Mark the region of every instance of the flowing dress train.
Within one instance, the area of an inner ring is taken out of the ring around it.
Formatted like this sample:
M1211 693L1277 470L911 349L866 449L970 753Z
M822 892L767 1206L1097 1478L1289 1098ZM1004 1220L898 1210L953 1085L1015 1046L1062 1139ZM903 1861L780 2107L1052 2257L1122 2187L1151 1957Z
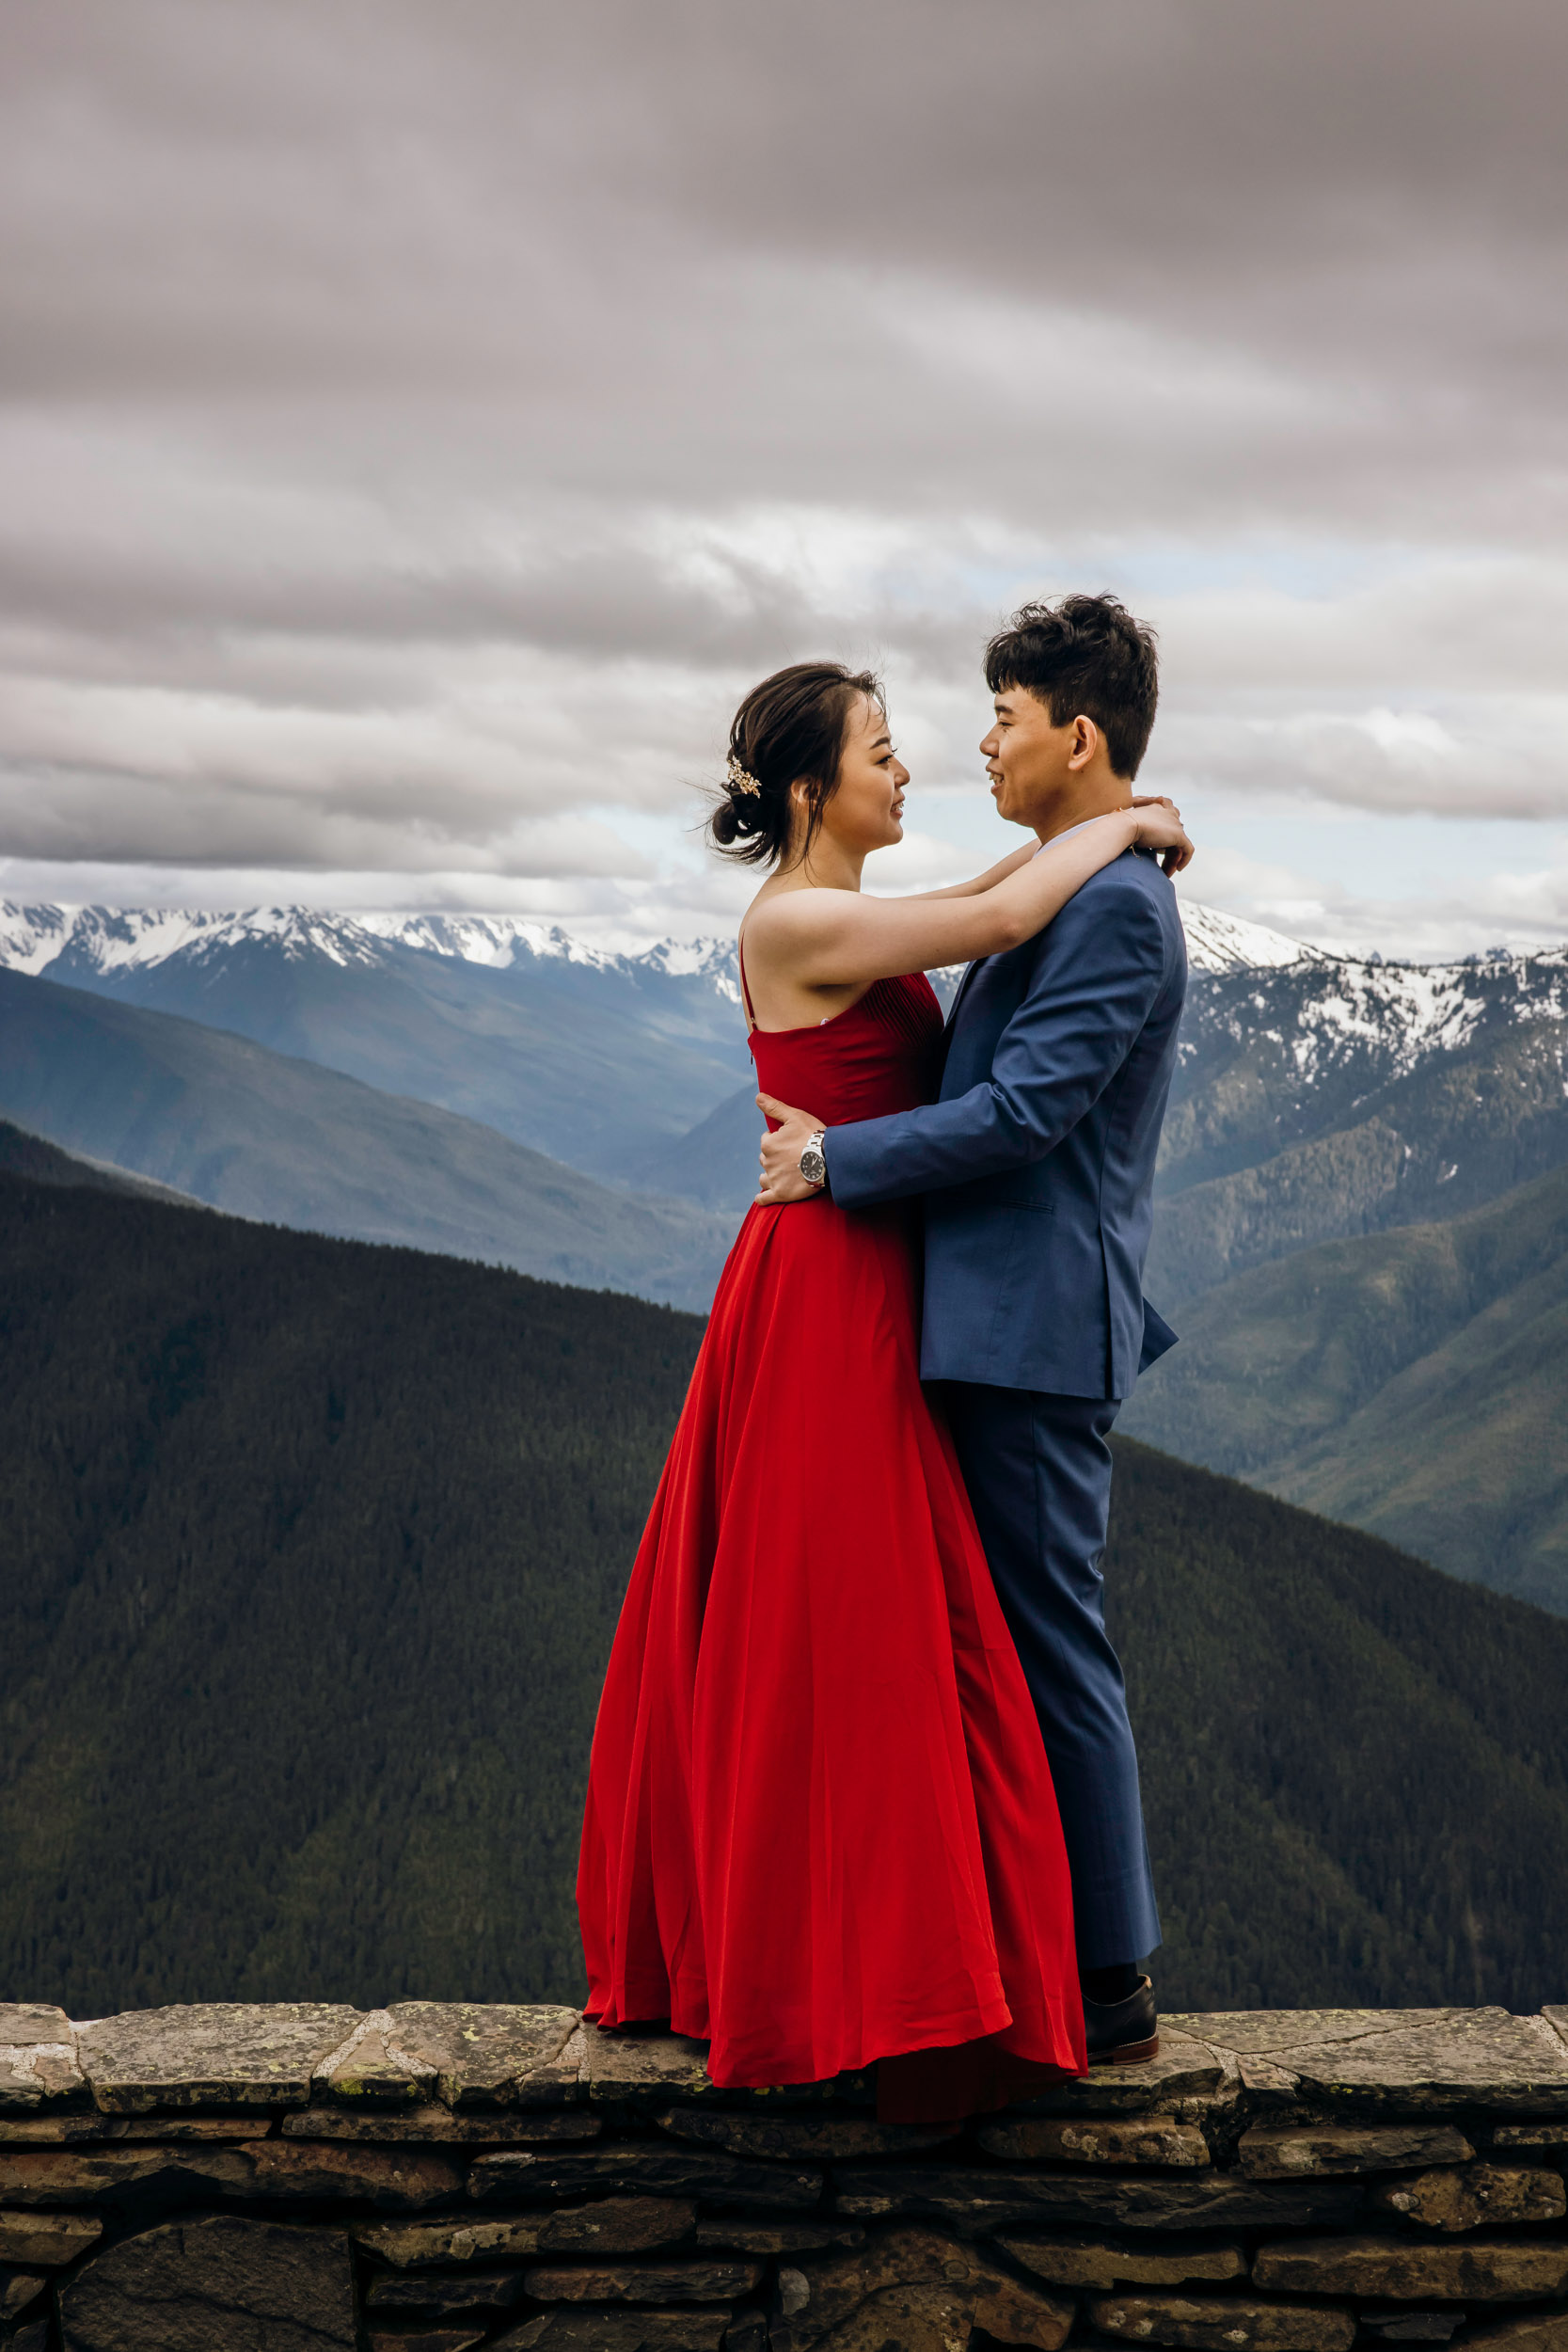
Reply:
M949 1437L919 1385L919 1208L845 1212L824 1195L801 1205L751 1208L729 1257L623 1607L594 1732L578 1888L592 2013L605 2026L657 2019L710 2042L709 2076L721 2087L809 2083L879 2061L879 2111L894 2121L946 2118L997 2106L1036 2082L1085 2071L1069 1873L1050 1772L1032 1703L984 1558ZM933 1097L942 1019L929 985L920 977L875 983L852 1008L815 1028L751 1035L761 1086L832 1122L911 1107Z

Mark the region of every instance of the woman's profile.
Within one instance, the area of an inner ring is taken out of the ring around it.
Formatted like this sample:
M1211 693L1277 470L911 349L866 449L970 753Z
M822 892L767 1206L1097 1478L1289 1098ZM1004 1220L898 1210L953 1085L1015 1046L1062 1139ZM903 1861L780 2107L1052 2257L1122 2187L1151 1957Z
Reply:
M709 2042L709 2076L724 2088L812 2082L877 2064L879 2110L886 2120L944 2120L1003 2105L1032 2082L1085 2071L1067 1856L1036 1712L990 1576L950 1440L918 1382L918 1212L902 1205L849 1214L824 1195L794 1210L753 1203L729 1257L625 1600L594 1732L578 1888L593 2016L606 2026L657 2020ZM740 975L752 1050L763 1091L845 1120L911 1108L935 1094L942 1020L925 971L990 954L1035 935L1096 871L1137 843L1183 858L1191 848L1169 806L1155 802L1096 818L1037 853L1033 843L971 882L912 898L873 899L860 891L864 857L898 840L905 785L876 677L819 661L786 668L748 694L732 725L727 791L709 825L716 847L770 869L740 929Z

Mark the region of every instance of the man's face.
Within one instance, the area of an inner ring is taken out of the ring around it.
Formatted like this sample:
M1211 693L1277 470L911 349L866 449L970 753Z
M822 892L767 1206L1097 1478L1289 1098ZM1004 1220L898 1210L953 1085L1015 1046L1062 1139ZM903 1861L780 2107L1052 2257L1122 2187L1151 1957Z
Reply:
M1033 827L1048 814L1052 803L1069 788L1075 755L1081 754L1080 731L1084 723L1074 720L1060 727L1053 724L1049 708L1024 689L1010 688L994 696L994 723L979 747L986 760L998 813L1006 820Z

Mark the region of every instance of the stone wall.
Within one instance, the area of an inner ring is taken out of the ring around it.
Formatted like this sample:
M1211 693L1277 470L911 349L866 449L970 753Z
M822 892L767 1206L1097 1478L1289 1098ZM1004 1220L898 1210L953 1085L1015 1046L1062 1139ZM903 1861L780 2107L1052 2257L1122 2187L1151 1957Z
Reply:
M879 2127L865 2079L753 2095L715 2092L697 2046L665 2035L601 2036L561 2009L404 2004L370 2014L318 2005L169 2009L73 2026L55 2009L0 2005L0 2343L19 2352L958 2352L964 2345L1172 2345L1202 2352L1348 2352L1354 2343L1485 2344L1491 2352L1568 2352L1568 2009L1519 2019L1497 2010L1257 2013L1171 2019L1156 2063L1107 2072L964 2130Z

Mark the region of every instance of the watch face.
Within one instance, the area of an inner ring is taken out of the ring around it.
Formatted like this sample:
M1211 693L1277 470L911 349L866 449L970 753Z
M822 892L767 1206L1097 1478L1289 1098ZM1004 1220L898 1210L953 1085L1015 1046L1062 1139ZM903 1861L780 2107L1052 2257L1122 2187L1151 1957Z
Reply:
M824 1154L819 1148L808 1146L801 1152L800 1166L802 1176L809 1184L821 1184L826 1179L826 1166Z

